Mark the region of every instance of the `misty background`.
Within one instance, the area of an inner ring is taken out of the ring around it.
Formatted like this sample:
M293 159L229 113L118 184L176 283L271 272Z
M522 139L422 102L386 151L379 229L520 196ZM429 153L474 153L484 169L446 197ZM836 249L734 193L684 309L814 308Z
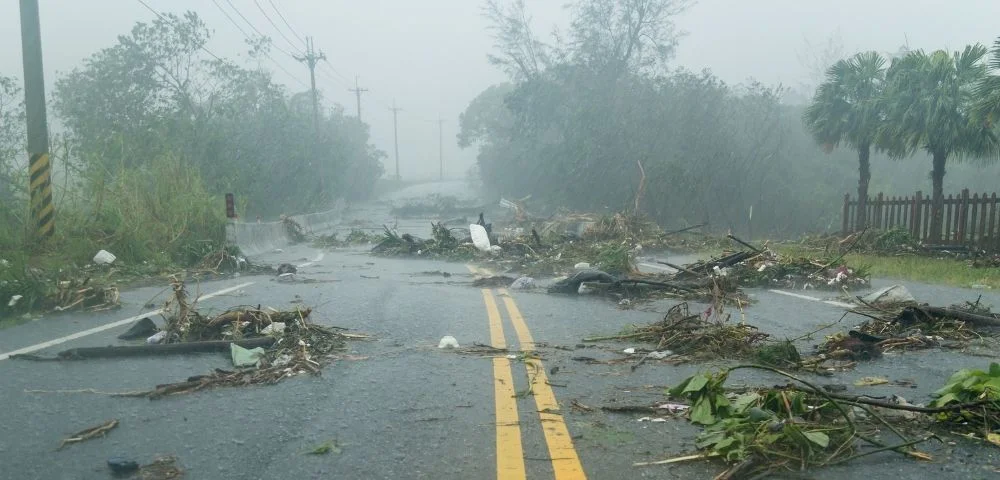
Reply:
M362 119L371 126L372 143L386 153L386 175L393 174L391 105L395 98L399 109L400 174L407 179L436 178L438 163L438 114L443 118L445 177L460 178L475 163L476 151L457 147L458 116L475 96L490 85L504 81L505 75L486 61L494 43L482 12L483 3L472 0L399 0L341 1L273 0L298 35L314 37L316 47L327 55L327 63L317 69L317 83L325 105L342 104L349 116L355 113L354 78L369 91L362 94ZM972 42L990 43L997 33L989 18L1000 16L1000 2L987 0L943 1L843 1L835 3L788 0L746 2L727 0L701 0L674 19L684 34L677 47L674 64L695 71L707 68L730 85L752 78L769 85L780 84L792 89L785 102L805 102L831 61L867 48L892 54L902 47L954 50ZM93 53L112 44L138 21L150 22L155 16L135 0L42 1L40 7L47 91L51 96L53 82ZM254 34L225 0L149 0L148 4L161 13L195 11L215 34L207 47L217 55L230 58L245 57L247 49L243 34L226 18L219 5L248 33ZM4 2L0 7L0 56L0 74L22 77L18 2ZM231 0L233 6L281 49L296 54L256 5L260 6L281 29L286 27L267 0ZM553 28L565 29L570 17L563 0L527 0L535 32L544 40ZM307 66L273 49L273 63L265 62L277 81L295 92L307 90L309 78ZM897 166L875 159L874 185L897 169L927 171L927 163L915 159ZM967 176L953 167L947 180L956 187ZM853 188L853 178L845 178L845 192ZM295 42L297 38L285 28L284 34Z

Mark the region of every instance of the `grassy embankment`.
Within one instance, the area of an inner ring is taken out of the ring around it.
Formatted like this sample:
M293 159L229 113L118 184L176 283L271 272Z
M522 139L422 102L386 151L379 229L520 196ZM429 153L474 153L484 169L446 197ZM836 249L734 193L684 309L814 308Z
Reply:
M180 160L165 158L146 169L122 172L97 179L79 178L76 186L54 185L56 206L55 235L46 241L39 241L31 236L25 224L27 216L27 200L0 205L0 222L7 226L0 230L0 326L22 319L24 314L51 311L60 289L60 282L87 280L86 286L116 284L171 273L199 264L208 255L222 250L225 238L224 199L208 193L196 170L188 168ZM113 266L101 268L89 267L96 252L103 248L118 257ZM23 296L11 306L11 298L16 295Z

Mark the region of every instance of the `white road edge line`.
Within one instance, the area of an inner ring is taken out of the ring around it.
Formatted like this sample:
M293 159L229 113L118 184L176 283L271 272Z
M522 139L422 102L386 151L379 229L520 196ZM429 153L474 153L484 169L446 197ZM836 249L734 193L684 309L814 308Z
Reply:
M7 360L10 356L29 353L97 333L131 323L142 318L159 314L163 312L163 308L155 310L117 321L95 327L41 343L5 353L0 353L0 361ZM241 284L198 297L198 301L206 300L218 296L223 295L248 286L256 282L246 282Z
M801 299L806 300L819 302L838 307L852 309L856 306L851 304L832 300L823 300L819 298L776 289L769 289L768 291L779 294Z
M324 252L320 252L314 260L307 262L304 263L297 266L299 268L304 268L312 265L321 261L325 256Z

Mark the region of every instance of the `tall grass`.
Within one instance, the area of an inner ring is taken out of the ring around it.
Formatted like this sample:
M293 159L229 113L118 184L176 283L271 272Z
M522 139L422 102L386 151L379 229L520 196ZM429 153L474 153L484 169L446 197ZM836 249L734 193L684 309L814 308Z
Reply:
M26 230L27 200L0 206L0 220L8 226L0 230L0 274L0 318L44 304L44 299L55 287L56 279L90 263L95 253L101 249L108 250L118 258L115 265L122 269L141 269L146 272L195 265L206 255L224 246L226 217L223 198L207 191L198 171L174 156L165 156L148 163L147 167L108 173L91 173L77 178L75 185L59 192L56 208L55 235L46 241L37 241ZM25 296L14 307L7 306L12 294Z

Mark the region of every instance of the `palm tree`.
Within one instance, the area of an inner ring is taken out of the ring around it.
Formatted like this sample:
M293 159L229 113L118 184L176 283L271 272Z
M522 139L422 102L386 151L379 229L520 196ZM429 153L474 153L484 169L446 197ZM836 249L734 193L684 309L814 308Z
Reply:
M972 111L973 121L989 128L996 126L1000 117L1000 39L996 39L990 51L987 65L990 74L985 76L979 83L974 91L977 99Z
M842 141L858 152L859 168L858 197L858 207L855 227L859 229L867 225L866 208L870 178L870 154L884 119L882 100L886 71L886 60L876 52L872 51L857 54L834 64L826 71L826 79L817 89L812 101L804 112L804 123L814 138L828 153Z
M986 124L974 121L973 108L976 88L986 77L987 70L983 61L988 51L982 44L975 44L951 55L941 50L929 54L918 50L894 60L887 72L885 94L887 119L879 137L880 142L893 158L907 157L922 149L932 156L932 213L930 227L930 241L939 241L942 233L943 181L947 159L953 155L960 159L987 156L997 151L997 138Z

